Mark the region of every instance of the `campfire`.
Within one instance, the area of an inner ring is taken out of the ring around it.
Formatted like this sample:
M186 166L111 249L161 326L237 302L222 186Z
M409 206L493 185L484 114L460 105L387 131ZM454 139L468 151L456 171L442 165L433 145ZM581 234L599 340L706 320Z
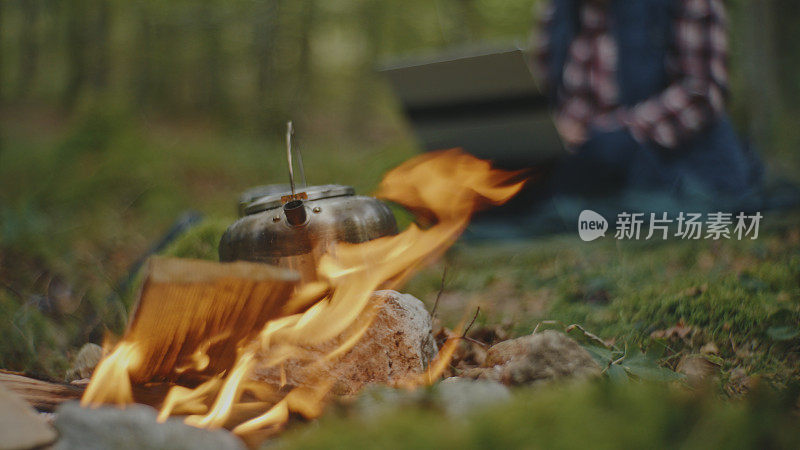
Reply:
M375 304L375 290L399 288L417 269L441 256L466 228L473 212L480 208L508 200L524 185L519 173L494 170L489 163L455 149L422 155L405 163L386 174L375 196L399 205L412 212L418 220L399 233L356 244L340 242L333 244L316 260L315 276L309 279L289 270L251 262L218 263L163 259L152 259L137 307L123 336L115 343L107 345L80 403L90 408L106 404L124 406L137 401L136 390L143 386L162 386L165 390L158 419L163 421L172 416L183 416L186 424L206 428L227 427L239 435L280 429L294 412L307 418L319 416L336 381L326 366L334 365L364 337L379 309ZM388 381L393 385L410 388L435 382L447 366L460 334L454 332L425 368ZM279 372L278 383L263 382L252 377L255 370ZM302 382L287 382L296 379L290 371L302 370Z

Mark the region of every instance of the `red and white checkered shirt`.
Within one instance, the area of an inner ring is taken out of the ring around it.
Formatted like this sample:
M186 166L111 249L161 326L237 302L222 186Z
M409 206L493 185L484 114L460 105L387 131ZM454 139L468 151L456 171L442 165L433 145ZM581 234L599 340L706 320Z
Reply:
M727 60L728 47L726 14L722 0L681 0L675 20L675 39L666 63L670 84L664 91L630 108L620 107L617 79L617 45L608 24L607 2L595 0L584 0L580 9L580 30L571 44L564 68L562 85L558 90L556 121L572 123L584 132L577 134L585 137L592 126L610 130L626 125L636 139L642 141L649 140L665 148L675 148L701 130L723 112L728 85ZM548 74L547 68L550 61L548 32L552 18L552 4L542 16L539 37L535 50L541 74ZM574 137L567 140L579 146Z

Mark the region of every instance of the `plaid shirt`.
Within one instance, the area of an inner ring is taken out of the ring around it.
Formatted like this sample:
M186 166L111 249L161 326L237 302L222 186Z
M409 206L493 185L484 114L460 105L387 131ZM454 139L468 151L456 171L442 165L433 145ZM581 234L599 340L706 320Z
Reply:
M617 67L617 46L608 24L606 1L585 0L580 9L580 30L571 44L564 68L562 85L558 89L556 119L557 124L571 124L579 137L564 137L573 145L580 145L586 138L591 127L609 130L626 126L637 140L654 142L664 148L675 148L701 130L723 112L728 84L728 76L726 63L728 47L725 12L722 0L680 0L679 11L675 19L675 39L665 65L671 84L659 94L630 108L621 107L618 102ZM552 18L552 4L542 16L539 39L535 49L541 75L546 73L550 57L549 52L548 31Z

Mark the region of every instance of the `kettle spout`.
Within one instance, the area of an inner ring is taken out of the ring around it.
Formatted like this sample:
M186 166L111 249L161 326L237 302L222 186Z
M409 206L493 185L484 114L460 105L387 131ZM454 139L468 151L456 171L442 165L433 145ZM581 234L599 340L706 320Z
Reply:
M287 222L294 227L303 227L307 222L307 213L303 200L293 200L286 203L283 207Z

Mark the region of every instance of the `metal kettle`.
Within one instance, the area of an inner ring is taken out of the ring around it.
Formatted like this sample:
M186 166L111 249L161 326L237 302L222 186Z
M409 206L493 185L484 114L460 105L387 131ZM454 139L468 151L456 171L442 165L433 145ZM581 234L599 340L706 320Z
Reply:
M228 227L219 244L220 261L244 260L267 263L296 270L300 273L303 281L312 281L317 278L316 269L319 258L336 242L359 243L397 233L397 225L394 215L386 204L372 197L357 195L352 187L341 185L309 186L295 191L292 166L290 131L287 137L287 149L289 161L290 186L282 185L265 186L245 193L239 203L240 219Z

